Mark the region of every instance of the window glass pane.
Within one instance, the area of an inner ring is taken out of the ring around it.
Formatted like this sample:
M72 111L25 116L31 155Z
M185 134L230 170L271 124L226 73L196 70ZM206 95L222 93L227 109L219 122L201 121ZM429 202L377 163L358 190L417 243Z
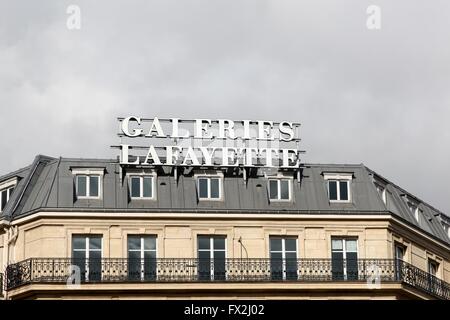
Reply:
M340 200L349 200L348 195L348 181L340 181Z
M219 192L219 179L217 178L211 178L211 198L218 199L220 197Z
M280 252L271 252L270 256L272 260L273 259L282 259L282 253Z
M337 200L337 182L335 181L329 181L328 186L329 184L329 199L332 200Z
M154 251L144 251L144 259L156 259L156 252Z
M72 257L75 259L85 259L86 257L86 252L84 251L73 251L72 253Z
M225 251L214 251L214 259L225 259Z
M208 237L203 236L199 236L198 239L198 248L201 249L210 249L210 238Z
M90 192L89 196L93 197L97 197L99 194L99 176L90 176Z
M10 198L14 190L14 188L10 188L9 191L9 198Z
M396 259L398 259L403 260L404 256L404 251L402 247L398 246L394 247L396 248Z
M436 263L433 261L429 261L429 273L433 275L436 275L437 273L437 263Z
M287 180L282 180L281 182L280 180L281 186L281 199L285 200L289 200L289 181Z
M86 176L77 176L77 195L80 196L86 196Z
M148 237L148 236L144 238L144 250L156 250L156 237Z
M355 240L347 240L346 243L346 251L349 252L357 252L357 241Z
M269 183L269 195L270 199L278 199L278 181L276 180L270 180Z
M128 250L140 250L141 248L141 238L138 236L128 236Z
M332 250L342 250L343 248L342 240L340 239L332 239Z
M294 253L297 249L296 248L296 239L285 239L285 250L288 251L294 251Z
M152 177L144 177L143 180L143 196L146 197L152 197Z
M297 252L287 252L285 255L286 259L295 259L297 258L296 253Z
M72 241L72 248L75 249L80 249L85 250L86 248L86 237L82 236L73 236Z
M92 259L100 259L101 257L101 251L89 251L89 258Z
M214 250L224 250L225 248L225 238L219 237L215 237L214 240Z
M208 185L208 180L205 178L200 178L199 181L199 197L202 198L208 198L208 188L207 183Z
M100 237L90 237L89 240L89 249L92 250L97 250L101 249L101 243L102 238Z
M3 210L6 205L7 201L7 190L5 190L1 192L1 210Z
M140 197L140 178L138 177L132 177L131 180L131 197Z
M210 251L199 251L198 254L199 259L210 259Z
M130 259L137 260L141 258L141 252L139 251L128 251L128 258Z
M270 250L273 251L281 251L282 249L282 239L280 238L271 238L270 241Z

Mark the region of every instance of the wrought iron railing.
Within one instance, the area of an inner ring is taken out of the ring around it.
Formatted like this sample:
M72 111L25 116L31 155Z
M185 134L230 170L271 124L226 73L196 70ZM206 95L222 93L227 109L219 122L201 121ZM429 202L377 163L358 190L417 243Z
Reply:
M401 260L387 259L366 259L350 260L328 259L220 259L170 258L148 259L107 258L97 259L54 258L32 258L7 266L6 271L6 291L28 283L62 283L133 282L254 282L289 281L315 282L330 281L355 281L366 282L371 285L386 282L401 282L441 299L450 299L450 285L430 274Z

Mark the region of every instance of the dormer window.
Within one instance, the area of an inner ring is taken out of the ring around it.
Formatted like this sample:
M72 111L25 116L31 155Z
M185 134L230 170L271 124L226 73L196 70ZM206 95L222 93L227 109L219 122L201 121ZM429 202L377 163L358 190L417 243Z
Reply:
M100 199L102 195L103 190L102 190L104 170L103 168L101 169L72 169L72 173L74 174L75 178L75 187L76 197L79 199Z
M155 193L156 173L154 172L143 172L139 173L127 173L128 178L129 192L131 199L135 200L143 199L141 200L150 199L155 199L156 191Z
M374 183L377 190L382 200L385 205L387 204L387 195L386 186L383 184L377 181L374 182Z
M219 173L215 174L205 174L196 174L197 188L198 200L213 200L218 201L223 199L223 174Z
M450 225L444 222L442 223L444 230L449 238L450 238Z
M293 179L281 178L269 178L268 183L269 199L271 202L280 201L290 201L292 197L291 196L291 180Z
M14 190L17 183L17 178L15 178L6 181L2 183L0 183L0 211L1 213L6 206Z
M351 202L351 190L350 186L353 175L352 174L332 173L328 174L328 173L324 174L324 178L327 182L328 197L330 202Z
M418 207L418 203L411 199L406 196L405 199L406 199L406 203L408 207L409 210L414 217L417 222L420 222L420 210Z

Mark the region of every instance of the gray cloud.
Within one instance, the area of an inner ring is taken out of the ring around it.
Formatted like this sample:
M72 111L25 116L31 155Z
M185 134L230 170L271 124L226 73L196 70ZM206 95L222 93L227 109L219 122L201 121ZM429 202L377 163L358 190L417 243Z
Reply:
M0 174L28 165L37 153L55 156L92 157L115 157L116 153L108 147L116 142L117 116L135 115L170 117L292 120L302 123L303 148L307 151L304 160L308 162L363 163L441 210L450 213L450 202L447 191L450 132L447 122L450 117L450 46L448 42L450 2L443 0L428 2L416 0L378 1L345 0L339 1L258 0L230 1L219 0L151 1L12 1L0 0L0 133ZM382 8L382 30L369 32L366 27L366 9L372 3ZM79 4L82 15L82 29L70 32L66 27L68 4Z

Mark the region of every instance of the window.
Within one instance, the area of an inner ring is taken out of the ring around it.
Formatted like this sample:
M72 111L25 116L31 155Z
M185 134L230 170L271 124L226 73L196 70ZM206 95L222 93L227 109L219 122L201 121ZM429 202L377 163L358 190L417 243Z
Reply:
M297 238L270 237L270 253L271 275L271 280L297 280Z
M349 173L323 173L324 178L327 182L328 195L330 202L350 202L351 200L350 185L353 175Z
M225 275L226 241L226 237L222 236L198 236L198 259L199 257L198 274L199 280L225 280Z
M405 251L406 251L404 246L398 243L395 243L394 247L395 263L395 268L396 280L402 280L403 276L403 263L405 256Z
M386 191L386 187L378 183L375 183L375 186L381 198L385 205L387 204L387 198Z
M439 264L435 261L431 259L428 259L428 273L431 275L436 277L438 273Z
M400 260L404 260L405 251L405 247L399 244L395 244L395 259Z
M444 230L449 238L450 238L450 225L444 222L442 223Z
M76 183L77 197L80 198L99 198L100 184L100 176L96 175L77 175L76 178Z
M337 238L332 238L332 280L358 280L358 271L357 248L357 239Z
M222 197L221 193L222 193L221 181L221 177L215 177L199 176L197 180L198 182L198 195L200 200L220 200Z
M141 176L130 176L129 180L130 186L130 194L132 199L137 199L141 198L145 199L149 199L153 198L153 186L154 176L143 175Z
M80 268L81 276L81 281L92 281L101 280L101 275L102 265L101 261L102 253L102 235L74 235L72 238L72 254L73 264Z
M329 200L332 201L341 201L345 202L349 201L349 181L343 181L329 180L328 182Z
M291 195L291 186L290 179L269 179L269 199L272 201L289 201L291 198L290 193Z
M442 282L441 284L437 278L438 278L439 264L436 260L428 259L428 290L433 293L437 293L442 292Z
M71 168L72 173L75 177L75 189L77 198L94 199L100 199L102 194L102 180L104 173L104 168L91 169L81 168Z
M10 188L6 188L0 191L0 212L2 212L10 198L14 190L14 187L8 187Z
M406 201L409 211L413 214L416 221L419 222L420 222L420 211L417 204L409 200Z
M130 280L155 280L157 268L156 259L156 236L141 236L137 235L135 236L128 236L128 275Z
M7 180L1 183L0 184L0 212L4 211L3 210L6 206L9 200L13 193L18 181L19 180L15 177Z

